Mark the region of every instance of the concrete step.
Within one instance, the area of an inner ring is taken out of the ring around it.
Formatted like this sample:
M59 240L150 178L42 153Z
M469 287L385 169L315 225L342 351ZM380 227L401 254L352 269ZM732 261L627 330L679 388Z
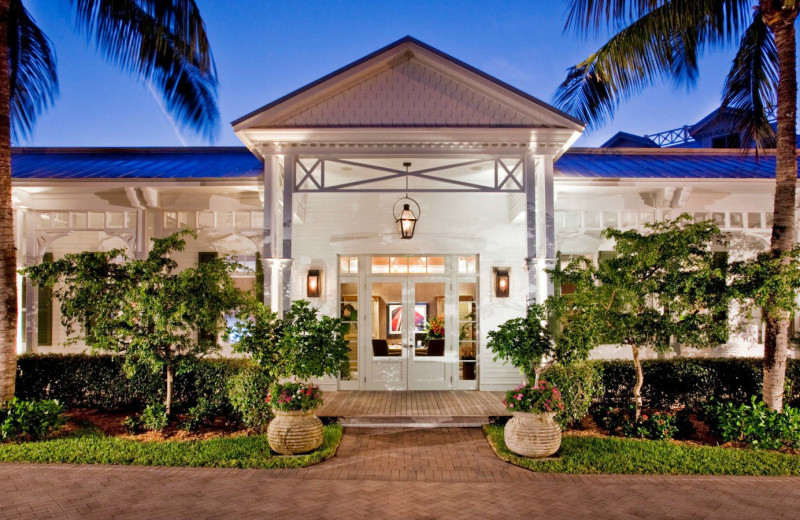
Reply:
M410 416L402 416L394 415L392 416L360 416L338 417L338 422L344 426L349 427L394 427L435 428L470 427L479 427L492 421L492 417L488 416L471 416L453 415L445 416L441 415L431 416L418 415Z

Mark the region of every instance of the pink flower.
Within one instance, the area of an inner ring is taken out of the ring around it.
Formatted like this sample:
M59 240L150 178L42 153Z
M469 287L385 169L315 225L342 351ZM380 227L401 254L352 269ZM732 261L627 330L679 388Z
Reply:
M644 414L641 416L642 420L648 420L648 416Z
M516 399L519 401L521 401L523 397L523 395L521 394L517 394Z

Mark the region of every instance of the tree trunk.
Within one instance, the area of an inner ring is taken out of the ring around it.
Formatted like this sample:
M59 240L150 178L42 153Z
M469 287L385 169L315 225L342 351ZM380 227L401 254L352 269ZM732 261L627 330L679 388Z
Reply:
M774 216L771 240L771 254L775 257L792 250L796 241L795 218L795 192L797 180L796 135L796 102L797 90L794 22L797 14L796 8L776 10L765 6L773 2L761 2L765 21L773 33L778 55L777 130L776 171L776 186L774 204ZM764 376L762 398L766 405L775 410L782 410L786 363L789 337L789 313L778 309L766 309L766 333L763 372Z
M643 384L643 371L640 358L640 352L637 345L631 344L633 358L633 362L636 374L636 382L633 391L633 398L635 406L635 420L638 420L641 416L643 401L641 391Z
M0 0L0 186L0 296L0 351L0 403L13 397L15 389L16 360L17 308L16 273L16 250L14 242L14 231L11 192L11 172L10 157L11 153L9 108L10 90L8 67L8 51L7 47L8 35L9 0Z
M167 365L166 374L166 388L165 405L167 417L171 417L171 410L173 395L174 368L171 364Z

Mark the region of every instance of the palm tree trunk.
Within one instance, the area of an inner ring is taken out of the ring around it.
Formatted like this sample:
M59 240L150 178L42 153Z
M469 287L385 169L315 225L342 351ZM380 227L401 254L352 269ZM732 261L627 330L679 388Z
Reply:
M170 363L166 369L166 387L165 406L167 417L171 416L173 396L174 376L174 368Z
M11 153L9 108L10 88L8 66L8 50L7 46L8 36L9 0L0 0L0 296L0 403L14 396L16 368L17 297L16 286L16 251L14 241L11 193L11 172L10 157Z
M797 94L795 36L794 22L796 15L796 9L765 12L765 20L773 33L778 55L777 130L776 187L774 203L774 217L771 241L771 252L774 258L793 249L796 241L795 218L795 192L797 180L796 135L796 98ZM782 410L789 331L789 312L768 309L766 320L765 350L764 354L762 399L771 409Z

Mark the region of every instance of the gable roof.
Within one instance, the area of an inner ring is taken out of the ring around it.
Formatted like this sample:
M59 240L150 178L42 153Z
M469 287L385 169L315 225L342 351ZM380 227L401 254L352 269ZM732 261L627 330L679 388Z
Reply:
M582 122L538 99L492 76L414 38L407 36L306 85L232 122L237 131L243 127L275 128L365 126L504 127L549 127L582 130L584 126Z
M602 148L629 147L658 148L656 143L647 137L637 135L620 131L599 146Z

